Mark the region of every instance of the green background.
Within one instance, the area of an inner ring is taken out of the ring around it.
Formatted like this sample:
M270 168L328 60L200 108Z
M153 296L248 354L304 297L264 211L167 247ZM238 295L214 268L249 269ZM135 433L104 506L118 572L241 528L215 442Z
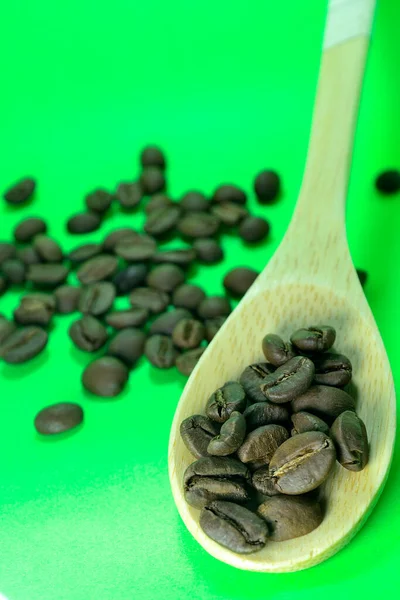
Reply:
M131 179L138 174L138 152L147 141L161 144L168 151L170 194L177 198L188 188L198 187L208 193L220 182L234 181L250 192L253 175L262 167L274 167L282 174L284 193L276 206L260 207L251 196L251 210L270 219L273 231L267 243L251 249L232 237L223 239L227 259L219 266L199 268L191 278L212 293L222 293L221 277L226 270L240 264L261 269L276 248L288 224L301 183L315 91L326 6L326 1L209 0L135 1L130 0L61 2L15 0L0 7L0 190L27 173L39 179L36 201L27 208L0 207L0 240L10 239L12 228L23 216L38 215L48 218L51 232L69 249L81 242L64 233L64 219L82 206L84 194L99 185L113 188L119 179ZM175 372L159 372L144 361L131 376L129 386L119 399L105 402L83 394L79 375L90 357L72 348L66 333L72 318L57 318L46 352L22 367L0 366L0 590L12 600L138 600L289 598L307 599L385 596L399 585L400 514L398 507L400 452L397 444L390 478L375 512L351 545L327 562L308 571L284 575L255 574L238 571L211 558L188 534L173 504L167 476L167 448L170 423L185 380ZM370 271L366 292L386 345L398 386L400 375L399 326L400 196L387 198L377 195L372 183L379 169L400 165L399 46L398 29L400 6L396 0L382 0L379 4L364 88L348 202L348 234L355 264ZM76 401L83 405L87 422L79 432L58 440L39 440L33 429L33 417L40 408L57 401ZM144 217L115 214L101 231L88 236L95 241L121 223L140 227ZM9 293L0 300L0 311L10 315L18 297Z

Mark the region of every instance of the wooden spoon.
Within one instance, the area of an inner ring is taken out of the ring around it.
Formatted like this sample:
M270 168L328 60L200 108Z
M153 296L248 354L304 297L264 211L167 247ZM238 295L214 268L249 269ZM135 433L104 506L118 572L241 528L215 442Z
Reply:
M308 568L328 558L350 541L370 513L384 485L392 457L396 423L395 396L391 370L379 332L358 280L349 252L346 238L344 212L354 128L375 0L331 0L329 10L315 111L304 180L293 219L277 252L214 339L190 377L178 405L171 431L169 454L170 481L177 508L191 534L212 556L235 567L252 571L285 572ZM227 381L237 379L246 365L263 360L260 340L267 332L275 332L287 338L296 328L313 324L332 324L337 330L337 350L351 358L358 413L365 423L370 441L370 461L364 471L357 473L347 471L338 464L325 486L326 512L322 524L308 535L284 542L268 542L263 550L249 555L236 554L214 542L199 527L199 511L187 504L183 494L182 478L185 470L194 460L180 438L179 427L182 420L193 414L204 414L206 401L213 391Z

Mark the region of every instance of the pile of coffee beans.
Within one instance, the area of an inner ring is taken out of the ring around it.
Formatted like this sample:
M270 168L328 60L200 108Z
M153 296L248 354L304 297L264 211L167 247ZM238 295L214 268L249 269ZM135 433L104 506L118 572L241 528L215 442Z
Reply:
M336 333L333 327L321 325L296 330L287 343L277 334L267 334L262 341L262 349L267 362L249 365L237 381L229 381L213 393L207 401L204 415L194 415L181 422L180 431L183 441L196 460L185 471L183 481L186 502L200 510L200 526L209 537L234 552L247 554L262 549L268 541L283 541L308 534L320 525L324 517L320 487L332 472L336 460L349 471L360 471L366 466L368 459L368 441L365 425L356 413L354 398L344 389L352 379L352 364L346 356L333 352Z

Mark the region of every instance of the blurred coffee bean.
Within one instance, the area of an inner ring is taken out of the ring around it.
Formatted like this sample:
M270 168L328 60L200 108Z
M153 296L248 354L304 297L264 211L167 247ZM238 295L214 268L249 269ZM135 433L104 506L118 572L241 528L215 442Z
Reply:
M101 254L102 250L102 245L95 243L87 243L77 247L68 254L68 258L72 263L77 264L83 263L92 258Z
M33 246L27 246L17 250L17 256L19 260L20 260L27 266L40 263L41 259L39 255L36 251Z
M179 308L165 312L158 316L153 322L150 327L150 333L151 335L155 334L172 335L174 329L177 324L180 320L191 318L192 316L190 312L184 309Z
M149 337L145 344L145 354L147 358L151 363L153 365L161 369L171 368L175 364L175 360L178 354L177 350L174 347L171 338L165 335L156 334Z
M205 327L201 322L194 319L182 319L175 325L172 335L172 339L176 347L183 349L193 349L199 346L205 335Z
M40 218L31 217L23 220L15 227L14 232L14 236L15 240L19 243L26 243L31 241L37 235L41 234L45 234L47 230L47 226L44 220Z
M16 249L14 245L10 243L6 242L1 242L0 245L0 265L1 265L3 261L10 259L15 258L16 254Z
M242 239L247 242L251 243L258 242L266 238L270 230L270 225L264 218L260 217L249 216L244 219L241 223L239 227L239 234Z
M153 263L171 263L182 267L186 267L192 263L196 258L196 251L192 248L184 248L180 249L175 249L158 251L153 257Z
M140 178L140 183L142 187L144 194L149 195L153 195L164 190L166 186L165 176L163 170L153 166L149 166L144 168Z
M43 409L36 415L34 423L37 432L43 435L52 435L62 433L75 428L82 423L84 417L83 410L79 405L72 403L67 402L63 403L58 403L47 407Z
M213 236L218 231L220 224L220 220L214 215L204 212L188 212L180 220L178 224L178 230L184 237L191 238L201 238Z
M166 292L172 292L175 288L183 283L185 279L185 274L181 268L173 264L163 264L153 268L147 276L147 284L151 287Z
M129 309L110 312L105 319L107 324L116 329L122 329L130 327L135 327L143 325L147 320L149 313L147 309L139 307Z
M81 294L81 289L70 285L64 285L59 287L54 291L54 295L56 302L56 309L59 314L70 314L78 310L78 307Z
M78 307L80 312L97 316L102 315L110 309L114 301L116 293L115 286L109 282L98 282L85 287L82 291Z
M245 267L238 267L229 271L224 277L223 284L226 290L234 297L242 297L252 285L259 274L259 272L253 269Z
M154 211L163 208L174 206L173 201L169 197L164 194L154 194L151 198L147 203L145 207L145 211L146 215L150 215Z
M254 183L254 190L258 200L262 204L269 204L273 202L279 194L280 186L280 180L279 176L275 171L269 170L262 170L256 177Z
M12 321L10 321L2 315L0 315L0 346L16 329L16 324Z
M135 238L125 237L117 243L114 250L117 255L129 262L141 262L150 259L155 255L157 248L155 240L151 237L147 235L137 235Z
M227 317L223 316L219 316L221 317L217 317L210 319L205 319L205 336L208 342L211 342L222 326L226 320Z
M149 145L144 148L141 153L140 158L140 162L142 167L156 167L160 169L165 169L166 165L166 161L165 156L162 150L157 146L153 145Z
M190 350L181 354L176 357L175 364L179 372L185 376L189 376L192 372L205 350L204 346L193 350Z
M16 285L20 285L25 282L26 274L26 266L22 261L17 258L14 258L3 261L0 267L2 273L5 278L9 284Z
M115 257L107 254L103 254L90 259L81 265L77 272L77 277L83 285L88 285L111 278L116 272L118 268L118 259Z
M212 206L211 211L221 222L223 224L229 227L233 227L237 225L248 215L248 211L243 206L236 204L232 202L226 202Z
M143 355L147 335L138 329L132 328L127 328L117 333L117 334L111 342L108 349L107 354L121 360L128 368L132 368L139 358Z
M119 360L110 356L106 356L95 360L87 366L82 375L82 382L84 387L93 394L102 397L114 397L120 394L123 390L129 378L129 372L126 366Z
M130 265L119 272L113 277L113 282L115 286L117 291L117 295L125 295L132 291L135 288L145 281L147 273L147 266L142 263L139 263Z
M275 334L267 334L262 341L262 349L265 357L268 362L277 367L284 365L288 361L296 356L296 352L291 344L286 342L279 336Z
M193 248L197 255L197 259L207 264L214 264L222 260L224 256L223 250L217 241L211 238L204 238L195 240L193 244Z
M203 319L211 319L217 317L230 315L232 309L229 301L227 298L220 296L211 296L206 298L202 301L198 307L197 311L199 316Z
M173 294L172 301L173 305L178 308L184 308L192 311L196 310L200 303L205 299L206 295L205 293L199 286L191 284L183 284L176 288Z
M104 240L103 244L103 248L104 252L114 252L116 245L121 241L128 238L132 239L136 239L139 235L138 233L131 228L119 228L115 230L108 234Z
M25 362L37 356L45 347L48 341L48 335L44 329L36 326L28 326L17 330L7 337L4 342L0 345L0 358L6 362L12 364L17 364Z
M16 205L21 204L27 201L32 195L35 189L36 183L34 179L30 178L24 178L15 184L6 191L3 196L7 203Z
M86 195L85 201L88 211L97 213L102 214L106 212L110 207L114 198L112 194L106 190L102 189L98 189Z
M99 214L91 212L83 212L74 215L68 219L67 224L67 230L72 234L78 234L89 233L95 231L100 228L101 222L101 217Z
M223 185L218 187L215 191L213 195L212 200L219 203L231 202L239 204L245 204L247 199L246 195L244 191L238 187L234 185Z
M366 270L361 269L357 269L357 273L361 286L364 287L366 283L368 278L368 274Z
M31 325L48 326L52 318L56 308L56 302L55 297L49 294L34 293L26 295L21 298L19 306L14 311L14 320L21 325Z
M63 252L60 246L56 241L44 234L40 234L35 237L33 242L33 246L36 251L42 260L47 263L60 263L63 259Z
M143 196L143 192L141 184L138 182L123 182L118 185L116 192L116 197L119 202L121 207L128 210L136 207L140 202Z
M182 197L180 202L180 206L184 212L205 212L208 210L210 203L209 201L203 193L196 191L189 191Z
M7 291L8 287L8 283L5 277L0 273L0 297Z
M157 237L162 236L174 229L178 222L180 217L180 210L178 206L172 206L163 207L153 210L149 215L144 225L144 229L147 233Z
M400 171L396 169L391 169L383 172L377 177L375 183L376 187L381 193L388 194L392 194L398 192L400 189Z
M90 315L86 315L71 324L69 331L69 336L77 348L87 352L94 352L101 348L106 342L108 338L107 330L99 320Z
M141 287L133 290L130 295L130 302L133 307L141 307L149 310L150 313L155 314L163 312L167 307L170 300L167 293L147 287Z

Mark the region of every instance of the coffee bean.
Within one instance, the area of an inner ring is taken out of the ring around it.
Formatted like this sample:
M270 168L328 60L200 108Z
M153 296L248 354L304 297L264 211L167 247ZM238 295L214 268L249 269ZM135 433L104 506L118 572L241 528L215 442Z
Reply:
M263 466L255 471L252 475L252 484L255 489L260 493L266 496L273 496L281 494L275 487L269 471L269 466Z
M163 207L153 210L149 215L144 225L144 229L147 233L156 237L160 237L173 230L179 221L180 213L179 207L171 205L172 206Z
M128 210L134 208L139 204L143 197L143 190L141 184L138 182L123 182L118 185L116 192L116 197L119 202L121 207Z
M174 347L171 338L165 335L152 335L146 342L145 347L145 355L151 364L161 369L167 369L173 366L178 353Z
M205 320L205 336L208 342L211 342L222 326L226 322L226 317L222 316L221 317L217 317L210 319Z
M211 296L204 299L200 304L198 308L198 315L203 319L209 319L222 316L226 316L230 314L231 310L231 306L229 301L227 298L220 296Z
M169 296L164 292L150 288L145 287L141 287L133 290L130 295L130 302L133 307L140 307L148 309L150 313L155 314L160 313L166 309L169 303Z
M366 270L360 269L356 269L357 273L361 286L364 287L366 283L368 278L368 274ZM0 261L1 263L1 259Z
M240 223L239 230L239 234L241 238L245 241L249 243L253 243L261 241L265 239L268 235L270 230L270 226L268 222L264 218L260 217L248 216Z
M17 254L18 259L24 263L27 266L40 263L41 259L39 255L36 251L33 246L26 246L26 247L18 249Z
M361 419L352 411L345 411L338 416L331 427L331 436L336 447L338 460L342 466L351 471L360 471L364 469L368 461L368 439L365 425Z
M203 193L196 191L189 191L183 196L180 202L180 206L184 212L207 212L210 203Z
M69 336L77 348L87 352L94 352L101 348L106 342L108 338L107 330L99 320L90 315L86 315L73 323L72 324L69 329Z
M124 239L135 239L140 235L131 228L120 228L115 230L108 234L104 240L103 244L103 248L104 252L114 252L115 248L118 243Z
M15 184L5 192L3 196L6 201L10 204L21 204L27 201L32 195L35 189L36 183L34 179L30 178L24 178Z
M196 508L202 508L215 500L223 500L241 503L247 502L249 498L249 494L247 486L250 480L250 473L247 467L237 460L229 457L211 457L201 457L189 466L186 470L183 478L185 498L188 503Z
M336 457L334 445L331 439L321 432L317 431L309 431L290 438L278 447L270 462L270 472L276 488L282 493L290 495L302 494L315 489L325 481L334 465Z
M166 182L164 172L160 169L156 167L150 166L144 168L140 178L140 183L142 187L144 194L148 195L152 195L163 191L166 186Z
M275 372L267 376L261 385L261 390L269 401L277 403L283 403L288 402L307 391L313 380L315 370L313 362L309 359L305 357L294 357L280 367L277 368Z
M147 277L147 285L158 290L166 292L172 292L175 288L183 283L185 279L185 274L181 268L173 264L164 264L154 267Z
M124 389L129 377L129 372L126 366L119 360L113 357L106 356L95 360L88 365L84 371L82 377L82 383L86 390L97 396L104 397L114 397L120 394Z
M200 359L205 350L204 346L193 350L190 350L181 354L176 357L175 364L179 372L185 376L189 376L192 372Z
M164 194L160 193L161 194L154 194L151 198L147 203L145 207L145 211L146 215L150 215L152 212L157 210L161 208L170 207L174 205L174 203L169 197Z
M14 232L14 236L15 240L19 243L26 243L32 241L34 237L40 234L45 234L47 230L47 226L45 220L38 218L32 217L23 220L15 227Z
M246 508L231 502L219 501L215 501L202 509L200 516L200 526L209 537L221 545L238 554L248 554L259 551L265 546L268 536L268 528L266 523L262 519Z
M314 326L307 328L297 330L290 338L293 345L301 351L306 353L323 352L331 347L335 341L336 335L335 329L329 326L325 326Z
M193 349L199 346L205 335L205 329L202 323L194 319L182 319L175 325L172 335L173 342L178 348L187 349Z
M58 286L64 282L68 275L68 268L60 264L34 264L29 266L26 279L38 286L53 288Z
M231 415L228 420L224 422L221 428L220 433L215 436L210 442L207 450L210 455L221 456L226 456L232 454L237 451L242 444L246 434L246 421L241 413L234 411Z
M223 259L224 255L223 250L219 244L213 239L202 238L196 240L193 244L193 249L195 250L198 260L199 260L207 264L214 264L218 262Z
M112 203L114 197L111 193L103 189L98 189L86 195L85 201L88 211L101 214L105 213L110 207Z
M0 245L0 265L6 260L15 258L16 254L16 249L14 245L10 243L6 242L1 242Z
M4 343L7 338L16 330L16 326L14 322L10 321L3 316L4 315L0 315L0 346Z
M21 298L19 307L14 310L14 318L17 323L23 325L32 325L47 326L51 321L55 311L56 303L54 296L47 294L35 293L33 294L29 294Z
M291 419L293 424L292 435L295 435L309 431L319 431L329 436L329 427L323 420L316 416L310 413L304 411L292 414Z
M17 330L6 338L6 339L0 346L0 357L6 362L12 364L16 364L25 362L35 357L43 350L47 343L48 339L48 335L46 331L36 326L29 326Z
M133 264L123 269L114 276L112 280L115 286L117 291L117 295L126 295L142 283L146 279L147 271L147 266L142 263L136 263L138 264Z
M195 310L206 296L204 291L198 286L191 284L183 284L176 288L173 294L172 301L175 307L185 308L189 310Z
M16 258L12 259L8 259L2 262L1 266L1 270L5 278L10 284L15 285L20 285L25 282L26 274L26 267L22 261Z
M268 402L257 402L247 407L243 414L246 420L248 432L252 431L257 428L265 425L274 424L287 423L289 420L289 414L288 410L285 406Z
M343 412L348 410L355 411L355 403L352 397L344 391L333 387L320 385L313 385L303 394L299 396L292 401L292 410L296 413L302 411L310 412L330 423Z
M78 307L80 312L97 316L102 315L110 309L115 299L115 286L109 282L100 282L90 285L83 289L80 298Z
M253 269L245 267L239 267L231 270L224 276L223 284L225 288L232 296L241 298L247 292L258 276L259 272Z
M37 432L43 435L52 435L62 433L76 427L82 423L84 418L83 409L77 404L66 402L64 403L58 403L47 407L43 409L36 415L34 423Z
M53 263L57 263L63 261L63 254L62 250L60 246L57 242L46 235L37 235L34 239L33 246L36 251L40 257L44 262Z
M79 303L81 294L81 289L70 285L64 285L59 287L54 291L54 295L56 302L56 309L59 314L70 314L78 310Z
M191 315L188 310L182 309L177 309L169 311L163 313L155 319L150 327L150 334L155 334L172 335L174 329L177 324L180 321L184 319L190 319Z
M262 341L262 349L267 361L277 367L284 365L287 361L292 359L295 357L296 353L291 344L285 342L277 334L267 334Z
M118 261L116 257L105 254L102 254L86 261L78 270L77 275L80 282L84 285L88 285L111 278L116 272L118 268Z
M153 263L171 263L183 267L190 265L196 258L196 253L194 249L190 248L183 248L185 249L166 250L157 252L153 257Z
M132 328L127 328L117 333L117 334L112 341L109 346L107 354L119 359L130 368L132 368L139 358L143 355L147 335L138 329Z
M194 457L199 458L203 456L209 456L208 449L207 451L208 445L213 438L219 434L219 425L202 415L194 415L181 422L180 429L180 434L182 439L189 451Z
M248 211L243 206L236 204L232 202L226 202L224 203L215 205L211 208L211 212L220 220L222 224L226 225L228 227L233 227L237 225L248 215Z
M270 463L272 457L279 446L289 438L289 434L284 426L275 424L269 424L258 428L248 434L237 452L238 457L244 464L248 463L251 469L257 469Z
M309 533L315 529L321 524L323 517L320 504L314 500L303 496L289 496L278 495L267 499L264 503L259 506L257 510L258 515L266 521L268 528L271 541L279 542L303 536Z
M101 254L102 250L101 244L93 243L87 243L79 246L73 250L68 254L68 258L72 263L76 264L80 264L85 262Z
M131 309L125 310L114 311L108 314L105 319L108 325L116 329L122 329L130 327L140 326L144 324L148 317L148 310L140 307L136 307Z
M244 389L238 382L232 381L226 383L212 394L208 400L205 411L207 416L214 421L221 423L226 422L234 411L243 412L246 406L246 397Z
M5 277L3 277L0 273L0 297L7 291L8 287L8 283Z
M381 193L388 194L392 194L398 192L400 189L400 171L396 169L390 169L382 172L376 179L375 183L376 187Z
M156 252L157 249L155 240L149 236L145 235L138 235L134 238L126 237L119 241L115 247L115 253L122 258L128 261L135 262L141 262L152 258Z
M266 377L275 371L275 367L273 365L266 363L256 363L247 367L242 373L239 380L245 391L247 397L252 403L265 402L266 400L265 396L262 392L260 387Z
M163 151L157 146L151 145L145 147L142 151L140 157L140 162L143 167L157 167L160 169L165 169L166 165L166 160Z
M313 361L315 365L315 370L314 381L319 384L341 387L347 385L350 381L352 377L352 366L350 361L346 356L332 353L326 353L318 357L314 357Z
M217 188L214 193L212 199L215 202L219 203L232 202L238 204L245 204L247 199L246 195L244 191L238 187L234 185L222 185Z
M180 220L178 224L178 230L184 237L191 238L201 238L213 236L218 231L220 224L220 220L214 215L204 212L188 212Z
M67 224L67 230L72 234L78 234L89 233L95 231L100 228L101 222L101 217L98 213L88 212L82 212L74 215L68 219Z
M280 180L279 176L275 171L269 170L262 170L256 177L254 183L254 190L258 200L262 204L269 204L273 202L279 194L280 186Z

